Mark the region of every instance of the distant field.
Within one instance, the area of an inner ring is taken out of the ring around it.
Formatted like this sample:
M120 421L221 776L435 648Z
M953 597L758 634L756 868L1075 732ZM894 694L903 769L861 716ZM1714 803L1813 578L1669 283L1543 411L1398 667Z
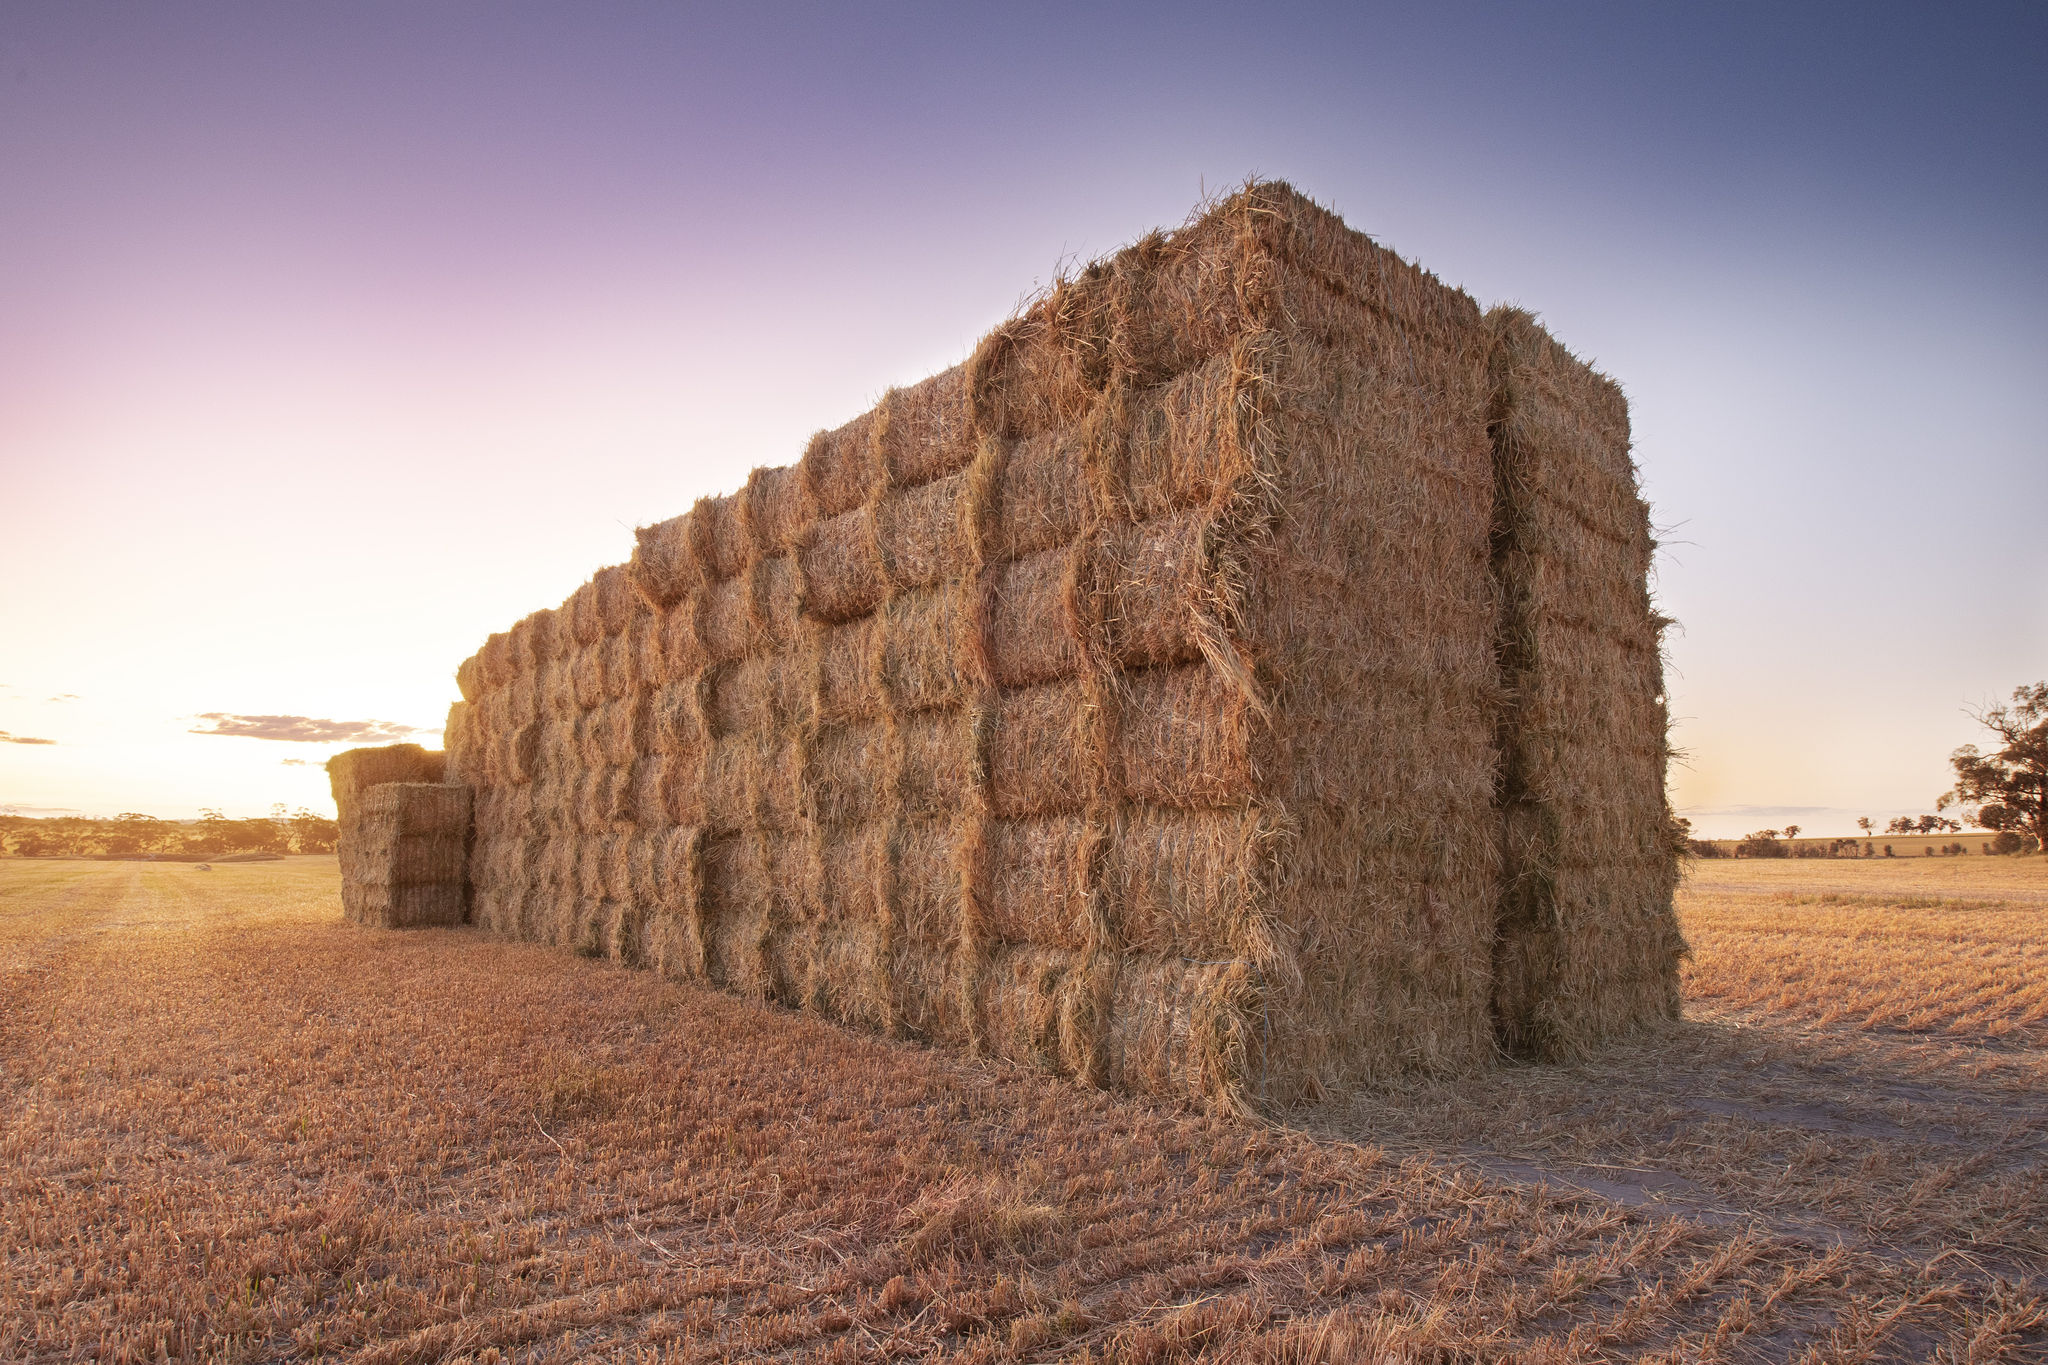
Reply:
M1963 833L1855 836L1859 857L1867 846L1871 857L1918 858L1948 856L1944 851L1952 845L1961 844L1965 851L1963 856L1976 857L1984 856L1994 835L1981 831L1967 831ZM1801 850L1826 851L1836 841L1832 838L1802 838L1779 841L1795 852ZM1736 839L1706 840L1731 857L1742 840ZM1888 846L1893 851L1889 856L1884 851Z
M1575 1067L1527 1068L1373 1094L1262 1126L1115 1100L1043 1076L838 1031L809 1018L469 931L368 932L341 923L331 857L197 870L189 866L0 860L0 1359L498 1361L932 1358L1127 1361L2043 1360L2048 1341L2048 859L1702 861L1683 891L1689 1021Z

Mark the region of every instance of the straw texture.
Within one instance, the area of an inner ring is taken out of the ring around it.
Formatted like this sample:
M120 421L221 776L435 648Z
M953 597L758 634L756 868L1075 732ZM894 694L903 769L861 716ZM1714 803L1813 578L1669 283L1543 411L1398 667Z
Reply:
M347 751L329 762L329 771L341 816L339 849L345 913L350 920L375 927L396 928L458 925L467 919L472 793L466 786L408 779L438 777L444 756L405 745Z
M965 364L900 391L735 492L639 532L633 558L488 643L457 671L464 698L449 720L449 775L476 792L469 874L479 923L909 1037L949 1043L1119 1088L1229 1107L1281 1105L1408 1072L1469 1071L1501 1056L1567 1057L1676 1010L1659 628L1644 588L1650 547L1619 393L1517 313L1492 315L1281 184L1256 185L1061 282L984 340Z

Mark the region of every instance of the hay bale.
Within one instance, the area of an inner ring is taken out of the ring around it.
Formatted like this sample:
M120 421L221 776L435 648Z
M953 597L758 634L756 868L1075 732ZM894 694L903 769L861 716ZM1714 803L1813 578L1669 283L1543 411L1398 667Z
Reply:
M904 1038L957 1047L969 1046L974 1036L969 1004L962 986L966 970L966 950L956 946L928 948L902 942L888 947L886 962L889 997L888 1008L891 1031Z
M785 557L801 546L816 516L800 465L756 468L748 478L746 492L747 523L754 558Z
M695 595L679 601L659 618L658 635L663 658L658 676L671 683L688 682L709 660L698 634L699 603Z
M580 709L577 699L571 656L566 655L545 660L538 670L535 681L537 702L543 715L558 721L571 720Z
M747 784L754 801L753 820L762 829L780 831L794 825L806 810L805 772L806 746L789 734L770 732L756 734L748 751L752 769Z
M1075 996L1085 988L1079 979L1084 960L1072 952L1015 943L998 949L980 974L977 986L978 1032L991 1054L1050 1071L1072 1071L1062 1063L1070 1052L1086 1052L1089 1042L1072 1036L1067 1023Z
M756 754L762 742L756 732L716 737L709 744L702 771L703 813L702 823L708 828L722 834L748 829L753 823L755 807L753 785L757 775L766 765Z
M673 680L666 648L666 614L650 610L636 614L626 634L626 645L634 686L628 689L627 695L636 696L647 689L664 685Z
M703 583L704 572L694 550L694 530L690 513L635 530L635 551L627 568L634 588L651 608L664 612L683 600Z
M752 535L748 523L746 490L734 494L700 499L692 510L693 545L709 579L720 581L732 580L744 574L753 556Z
M878 479L879 457L874 438L875 412L869 412L834 430L816 434L809 443L800 464L804 486L817 519L834 518L864 503Z
M815 818L822 824L837 825L875 821L889 812L899 747L894 727L882 722L823 726L809 747L809 763L806 781Z
M881 602L888 588L874 508L865 504L817 523L800 557L804 588L804 612L819 620L830 622L846 621L868 614Z
M983 903L980 932L992 942L1034 944L1088 954L1108 945L1108 928L1099 912L1101 903L1093 893L1105 838L1097 823L1080 816L1055 816L991 822L987 832L987 892Z
M969 507L969 480L963 472L909 488L889 490L875 505L875 537L887 580L896 591L927 587L962 575L970 566L967 514Z
M1086 606L1094 594L1092 544L1083 541L1049 549L1001 564L992 572L988 606L988 654L995 682L1004 688L1018 688L1075 677L1083 670L1091 635Z
M1231 679L1203 663L1176 667L1148 669L1127 675L1114 708L1114 775L1120 792L1131 800L1180 809L1231 808L1249 799L1260 790L1255 750L1265 734L1251 699Z
M1619 395L1518 315L1483 319L1473 303L1282 186L1252 184L1176 233L1157 234L1049 290L951 369L812 439L798 466L757 470L741 492L639 532L633 558L465 663L457 772L478 785L476 881L492 922L902 1035L963 1044L1107 1085L1229 1106L1287 1103L1408 1072L1458 1072L1490 1064L1500 1046L1531 1056L1571 1056L1674 1008L1660 661L1644 580L1650 552Z
M781 694L778 675L790 671L772 656L756 654L736 661L721 662L705 670L703 688L705 701L704 719L712 735L721 737L776 724L777 702Z
M354 818L359 797L373 787L394 783L418 784L439 783L442 779L446 764L446 753L429 751L415 743L347 750L327 760L326 769L341 823L346 824Z
M946 819L870 826L864 828L880 833L887 862L882 892L892 945L934 953L948 952L962 943L965 920L961 858L962 827L951 817Z
M875 661L883 648L884 623L871 616L853 622L825 627L815 633L813 669L815 679L816 717L821 726L880 718L889 710L889 696Z
M707 662L719 662L740 658L752 651L756 630L752 585L746 578L731 578L709 585L698 598L694 634Z
M516 784L531 783L540 770L541 726L537 723L528 723L512 731L504 738L502 758L498 769L504 776L505 781Z
M587 582L571 593L561 609L568 617L570 638L573 646L587 646L595 643L605 632L598 612L598 590L593 582Z
M477 665L476 676L484 692L504 686L515 673L510 633L498 632L488 637L476 656Z
M1142 1094L1203 1097L1219 1103L1233 1103L1236 1097L1258 1094L1264 1070L1261 1004L1255 969L1244 963L1191 963L1179 957L1131 956L1117 970L1104 1041L1106 1075L1110 1086Z
M1087 527L1095 513L1089 466L1084 454L1089 444L1074 430L1055 430L1017 441L1008 448L991 499L991 556L1000 563L1073 543Z
M402 781L358 785L352 795L340 849L345 913L354 922L385 928L457 925L466 919L471 795L466 787ZM365 759L344 767L357 782L375 765Z
M869 656L874 684L865 690L878 706L901 714L965 705L968 692L960 665L974 627L971 611L959 590L942 586L906 592L889 600L881 609L871 636L879 635L879 650Z
M802 619L803 589L796 560L787 554L758 559L750 571L751 602L755 635L752 647L761 650L782 650L796 640Z
M706 843L703 892L703 932L708 976L713 983L758 998L770 998L773 981L765 955L767 942L775 927L777 899L772 870L774 858L763 837L751 831L718 836Z
M883 792L884 800L893 795L893 816L910 821L935 820L951 814L963 793L971 788L976 757L975 736L964 711L936 710L902 715L896 722L894 743L896 766L894 792Z
M650 751L661 753L698 753L710 737L712 727L700 702L700 686L694 675L690 680L672 682L647 692L638 702L641 715L639 730Z
M1002 692L994 713L988 751L988 800L995 815L1010 818L1078 812L1087 806L1098 785L1097 732L1101 718L1083 687L1076 683L1057 683Z
M575 707L579 710L588 710L602 704L610 694L606 682L604 668L605 660L601 637L577 647L568 664L569 681Z
M443 773L447 780L458 782L466 780L465 774L472 761L473 740L470 724L470 702L458 701L450 705L444 725Z
M799 1003L831 1020L872 1030L887 1030L891 1023L891 995L883 928L873 922L832 920L817 924L805 942L803 983Z
M968 388L967 366L959 365L905 388L894 390L881 403L877 440L880 460L890 482L898 486L915 486L930 483L964 467L974 458L977 442Z

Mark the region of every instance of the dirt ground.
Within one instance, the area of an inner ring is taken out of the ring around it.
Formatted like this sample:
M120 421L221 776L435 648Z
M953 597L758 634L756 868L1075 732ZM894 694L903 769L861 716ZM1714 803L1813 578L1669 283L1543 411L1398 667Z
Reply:
M2048 1360L2048 859L1701 862L1680 904L1690 942L1687 1020L1572 1067L1523 1067L1376 1093L1262 1124L1137 1104L1015 1069L840 1031L807 1017L467 930L376 934L341 922L331 857L216 868L52 861L0 863L0 1359L479 1361L802 1359L1398 1361Z

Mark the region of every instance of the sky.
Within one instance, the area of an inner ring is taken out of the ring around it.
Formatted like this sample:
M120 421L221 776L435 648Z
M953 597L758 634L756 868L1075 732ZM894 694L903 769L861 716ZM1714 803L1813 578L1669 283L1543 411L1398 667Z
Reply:
M341 747L437 730L455 693L451 670L487 636L631 553L631 527L674 515L967 351L1034 289L1254 174L1284 178L1483 303L1518 302L1630 393L1639 469L1661 538L1655 592L1668 616L1674 803L1709 835L1795 822L1818 834L1931 808L1978 707L2048 673L2048 442L2035 410L2048 386L2048 10L2020 5L889 6L11 4L0 19L0 808L31 814L331 809L320 764Z

